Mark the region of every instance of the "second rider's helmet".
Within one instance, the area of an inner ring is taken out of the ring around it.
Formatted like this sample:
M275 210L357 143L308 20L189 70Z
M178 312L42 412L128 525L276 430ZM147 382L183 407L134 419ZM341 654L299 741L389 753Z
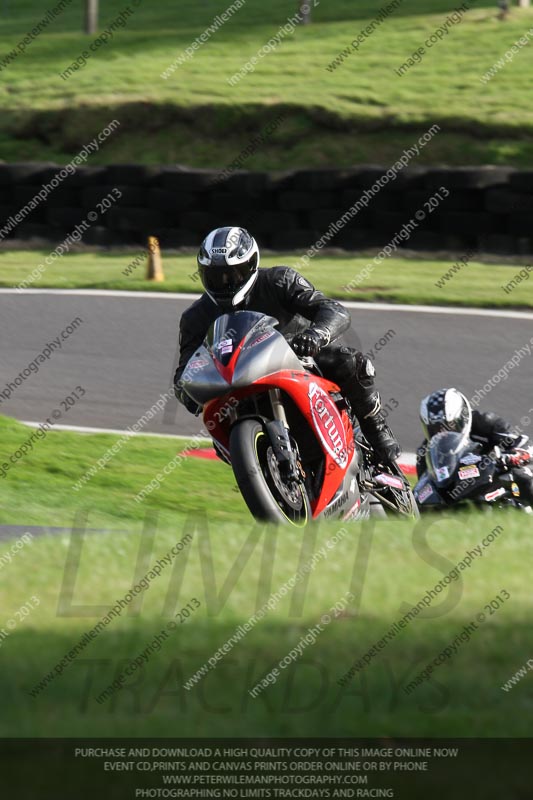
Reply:
M472 425L472 409L466 396L455 388L448 388L431 393L422 400L420 407L420 418L427 441L438 433L445 431L457 432L463 436L465 440L469 437Z

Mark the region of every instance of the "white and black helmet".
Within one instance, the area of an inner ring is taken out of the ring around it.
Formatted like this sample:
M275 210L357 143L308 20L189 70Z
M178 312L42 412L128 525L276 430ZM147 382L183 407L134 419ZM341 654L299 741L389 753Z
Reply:
M447 388L430 394L423 399L420 406L420 417L427 441L438 433L445 431L459 432L465 439L469 437L472 425L472 411L469 401L461 392L454 388Z
M249 294L257 278L259 262L259 249L255 240L244 228L227 226L213 230L205 239L200 248L197 260L199 275L205 290L214 302L223 308L230 308L239 306Z

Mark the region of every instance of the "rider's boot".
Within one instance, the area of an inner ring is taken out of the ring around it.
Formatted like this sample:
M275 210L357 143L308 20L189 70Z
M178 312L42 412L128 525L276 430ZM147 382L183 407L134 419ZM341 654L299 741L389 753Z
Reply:
M363 387L357 387L356 396L352 397L348 396L353 409L357 416L363 434L381 461L388 463L394 463L401 453L401 449L392 431L386 422L382 410L380 394L375 389L367 390Z

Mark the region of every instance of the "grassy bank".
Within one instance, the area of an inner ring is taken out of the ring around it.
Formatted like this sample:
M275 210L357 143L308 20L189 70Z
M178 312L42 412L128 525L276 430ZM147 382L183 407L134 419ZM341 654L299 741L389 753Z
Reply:
M284 114L284 121L246 160L246 168L267 169L391 162L435 122L443 129L420 157L420 163L504 163L529 167L533 153L529 74L533 55L530 47L523 47L486 85L481 78L532 25L533 11L513 8L509 22L499 24L494 2L479 0L433 47L426 47L424 58L399 76L396 71L444 24L456 5L452 0L406 0L334 69L333 62L376 17L378 7L366 0L355 7L351 0L331 0L313 7L313 24L280 36L278 47L257 61L256 69L233 86L228 82L296 13L296 6L283 0L250 0L165 79L161 77L228 6L223 0L183 0L178 11L174 2L142 3L95 53L88 48L93 39L81 34L80 9L73 3L20 54L16 44L43 17L42 5L35 0L7 3L0 40L3 110L0 126L0 157L10 160L43 159L66 162L114 117L122 126L91 159L91 163L140 162L219 167L232 162L254 137L264 132L268 122ZM124 8L123 0L109 0L101 10L101 31L110 26ZM60 77L85 49L91 57L67 78Z

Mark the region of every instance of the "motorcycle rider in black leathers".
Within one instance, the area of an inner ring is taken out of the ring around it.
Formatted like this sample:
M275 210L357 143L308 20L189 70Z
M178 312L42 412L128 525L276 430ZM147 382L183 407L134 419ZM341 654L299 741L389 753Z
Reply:
M418 449L416 466L419 479L426 470L426 456L428 441L441 431L450 431L464 433L465 437L482 444L482 454L487 455L497 447L503 451L500 460L502 471L512 468L513 476L520 490L520 497L528 504L533 505L533 472L529 466L522 465L523 461L516 454L515 447L522 437L512 427L508 421L492 412L482 412L472 408L466 396L455 388L447 388L432 393L421 400L420 413L421 422L426 437Z
M205 290L204 294L183 313L180 323L180 350L179 363L174 380L176 396L191 413L199 414L201 409L189 396L181 376L189 359L203 342L209 328L216 318L225 313L246 309L275 317L279 320L279 329L299 357L313 357L324 376L338 385L357 416L363 433L381 461L391 463L399 456L400 448L382 414L380 397L374 386L375 369L370 359L359 351L345 345L340 337L350 326L350 314L341 304L328 298L295 270L282 266L259 270L259 250L256 242L245 229L234 227L222 227L211 232L202 243L198 256L199 276Z

